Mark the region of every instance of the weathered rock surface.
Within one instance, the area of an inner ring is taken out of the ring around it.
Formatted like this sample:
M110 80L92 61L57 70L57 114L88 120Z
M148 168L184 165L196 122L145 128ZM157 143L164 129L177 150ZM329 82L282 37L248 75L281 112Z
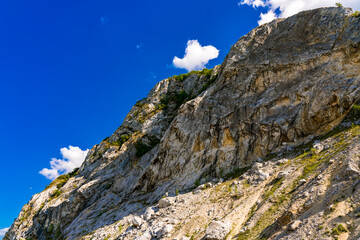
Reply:
M297 153L295 147L313 140L317 136L326 133L341 122L360 97L360 19L352 16L347 8L323 8L303 12L286 19L279 19L259 27L240 39L231 49L223 64L212 71L204 71L161 81L151 90L147 97L136 104L113 135L92 148L77 174L55 180L47 189L36 195L25 205L4 239L157 239L200 239L210 234L214 220L229 221L230 228L224 227L229 239L239 234L245 239L265 238L272 239L305 239L315 236L319 239L331 239L331 229L340 222L351 227L351 232L340 232L342 239L357 239L360 235L360 224L356 209L360 209L359 127L351 127L351 123L359 123L358 114L355 121L343 123L343 127L350 127L343 133L315 143L315 151ZM287 225L301 219L301 223L292 231L288 231ZM196 186L200 186L195 195L191 190ZM338 216L345 216L342 222ZM225 180L215 182L215 178ZM333 203L333 209L327 209Z
M225 222L215 221L210 224L206 230L206 232L205 239L210 240L223 240L227 236L231 229L231 223L229 222Z

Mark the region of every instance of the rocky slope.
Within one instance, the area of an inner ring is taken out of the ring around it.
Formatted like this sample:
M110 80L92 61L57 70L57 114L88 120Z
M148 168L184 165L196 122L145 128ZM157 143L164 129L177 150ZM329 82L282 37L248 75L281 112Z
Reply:
M231 49L223 64L216 68L174 77L159 82L146 97L135 105L115 133L92 148L80 169L57 179L42 192L36 195L25 205L4 239L226 239L356 239L360 237L360 197L359 142L360 128L356 125L360 112L356 103L360 96L360 18L352 15L348 8L324 8L300 13L287 19L279 19L259 27L240 39ZM336 130L324 135L337 126ZM347 115L346 121L339 125Z

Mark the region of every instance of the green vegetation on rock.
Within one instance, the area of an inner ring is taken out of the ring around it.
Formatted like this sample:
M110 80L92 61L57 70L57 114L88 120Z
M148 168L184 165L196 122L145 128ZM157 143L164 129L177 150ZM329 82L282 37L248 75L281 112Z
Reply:
M175 105L175 109L179 108L188 98L189 96L188 92L187 94L184 90L177 93L171 93L167 96L163 98L160 101L160 105L157 107L160 109L168 109L168 107L170 103L174 103Z
M75 176L78 175L79 171L79 168L75 168L73 171L67 174L61 175L58 177L48 186L45 188L47 189L55 185L56 185L58 189L59 189L66 184L66 183L70 178Z
M137 142L135 144L136 151L136 155L137 157L141 157L142 156L148 152L160 142L160 141L157 137L153 136L145 135L144 137ZM148 143L147 144L144 140L145 138L148 139Z
M189 76L193 74L198 74L199 76L203 75L209 77L211 76L213 70L211 69L204 68L204 69L200 71L196 71L194 70L190 72L185 74L177 75L178 76L174 75L173 77L170 77L170 79L172 78L176 80L181 82L183 81Z
M348 232L348 231L342 224L338 224L337 226L332 229L332 235L339 235L344 232Z
M111 143L111 145L115 146L119 146L120 147L127 141L131 138L131 134L122 134L119 139Z
M360 18L360 11L355 11L352 15L353 17Z

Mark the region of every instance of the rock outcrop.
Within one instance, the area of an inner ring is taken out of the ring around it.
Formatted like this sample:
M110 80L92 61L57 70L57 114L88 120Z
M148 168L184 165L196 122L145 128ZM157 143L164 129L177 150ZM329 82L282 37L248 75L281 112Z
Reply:
M237 237L241 239L253 239L258 237L278 239L296 239L307 238L309 231L325 240L338 234L353 240L360 234L356 218L360 208L359 198L349 197L360 195L358 146L360 133L357 127L350 128L354 119L343 124L344 133L314 143L314 148L300 156L297 148L328 132L343 121L360 97L360 18L351 15L351 10L343 8L323 8L303 12L286 19L278 19L254 29L233 46L222 65L215 68L169 78L158 83L143 100L137 102L115 133L90 150L81 168L68 175L59 177L42 192L36 195L25 205L4 239L189 239ZM336 200L338 204L332 211L326 208ZM344 215L345 222L336 220L340 215ZM355 108L351 113L358 119ZM289 154L287 160L280 156ZM339 193L344 188L350 192ZM312 221L323 223L316 225Z

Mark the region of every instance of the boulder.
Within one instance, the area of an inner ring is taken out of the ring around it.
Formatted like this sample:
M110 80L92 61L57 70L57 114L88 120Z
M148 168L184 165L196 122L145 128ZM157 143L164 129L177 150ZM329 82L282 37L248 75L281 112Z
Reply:
M149 220L155 212L151 207L148 207L145 211L144 215L144 219L147 220Z
M143 219L137 216L134 216L131 220L132 225L136 227L138 227L143 223Z
M231 223L227 221L226 222L218 221L213 221L207 228L205 234L205 239L210 240L223 240L231 230Z
M301 222L300 220L298 220L294 221L291 225L290 223L289 229L290 231L294 231L300 226Z
M158 203L160 208L165 208L170 206L174 204L175 200L173 197L166 197L161 199L160 199Z

